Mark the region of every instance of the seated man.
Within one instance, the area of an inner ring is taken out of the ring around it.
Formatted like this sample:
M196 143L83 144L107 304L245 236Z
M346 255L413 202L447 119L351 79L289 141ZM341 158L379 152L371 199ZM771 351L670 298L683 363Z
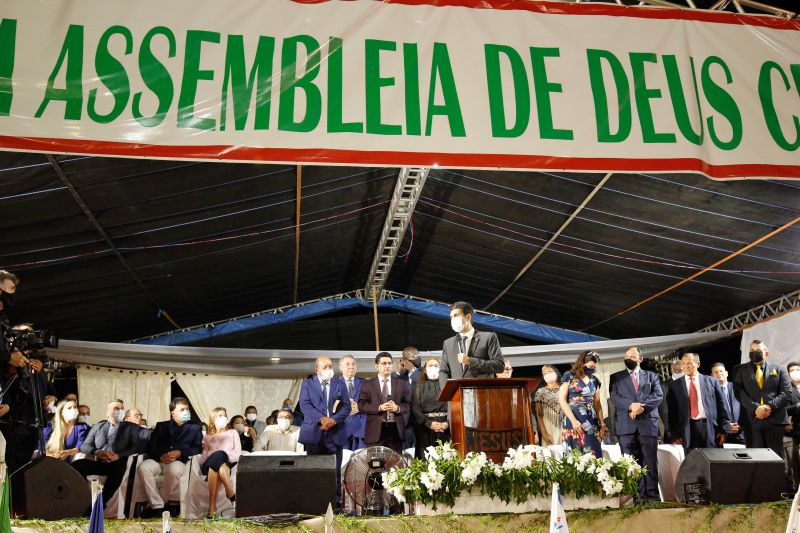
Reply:
M298 441L300 428L293 425L293 412L287 409L284 409L278 412L276 425L267 426L260 436L254 448L254 451L280 451L303 452L305 447Z
M201 454L202 436L200 425L190 421L191 416L188 399L176 396L169 405L171 417L168 421L158 422L152 433L146 448L149 458L139 465L137 472L145 488L151 509L148 514L152 516L160 516L167 502L178 502L180 498L180 482L185 470L185 464L191 456ZM163 471L164 477L160 492L156 483L156 477ZM173 511L173 515L179 514Z
M92 429L81 447L82 453L93 454L97 460L84 459L73 462L72 466L85 477L89 475L102 475L107 476L103 489L104 504L110 500L120 485L125 472L128 457L139 452L139 428L138 421L141 417L141 412L135 408L126 411L124 420L118 424L112 425L108 420L96 424ZM118 400L110 403L109 412L113 403L115 407L122 404ZM96 447L99 442L103 442L100 448Z
M98 460L103 460L106 451L112 450L116 436L125 416L124 404L119 398L108 402L107 408L106 419L94 425L91 429L81 448L81 452L87 455L95 455Z
M265 422L258 419L258 412L256 407L252 405L246 407L244 417L246 426L255 430L255 434L256 438L266 429L267 425Z
M78 405L78 409L79 415L78 421L91 425L90 419L91 413L90 407L86 405L80 404L82 405Z

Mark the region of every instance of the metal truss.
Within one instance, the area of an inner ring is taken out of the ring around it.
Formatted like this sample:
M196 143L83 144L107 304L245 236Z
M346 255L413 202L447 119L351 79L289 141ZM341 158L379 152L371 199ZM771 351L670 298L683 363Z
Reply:
M365 287L364 291L368 299L372 299L373 290L377 296L381 295L403 239L430 169L425 167L402 167L400 171L387 215Z
M695 9L709 11L730 11L742 14L766 14L788 19L793 19L798 17L798 12L771 5L767 2L761 2L753 0L719 0L707 8L697 7L695 0L676 0L672 1L664 0L642 0L630 2L626 2L622 0L613 0L617 5L642 6L649 6L666 7L680 9ZM599 0L566 0L575 3L609 3Z
M748 310L699 330L701 332L706 332L741 329L748 325L762 321L791 310L800 308L800 289L766 303Z

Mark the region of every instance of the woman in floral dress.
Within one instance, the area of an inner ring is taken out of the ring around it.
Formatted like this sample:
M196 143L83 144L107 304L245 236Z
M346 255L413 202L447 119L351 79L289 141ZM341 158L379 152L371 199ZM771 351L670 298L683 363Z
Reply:
M604 421L599 392L600 382L594 375L599 359L598 353L591 351L585 351L580 354L570 370L562 376L562 384L559 390L559 400L565 415L562 432L565 449L577 449L584 453L592 452L596 458L603 458L601 442L607 431Z

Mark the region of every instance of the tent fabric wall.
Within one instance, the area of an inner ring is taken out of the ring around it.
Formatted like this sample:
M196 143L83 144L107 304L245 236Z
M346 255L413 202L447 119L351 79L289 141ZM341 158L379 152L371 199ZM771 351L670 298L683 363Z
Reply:
M77 370L79 402L89 406L91 410L91 421L94 423L105 419L108 403L115 399L121 399L127 408L136 407L140 409L150 426L169 417L169 410L171 377L170 373L93 367L79 364Z
M263 421L272 411L281 407L283 400L289 397L294 400L299 393L300 379L268 379L248 377L179 373L174 377L186 395L195 411L202 421L207 422L211 411L216 407L225 407L229 418L244 414L244 409L249 405L254 405L258 409L259 419Z
M800 361L800 310L795 310L757 324L743 330L741 341L741 362L749 362L749 346L753 340L762 340L767 344L770 361L783 365L793 361Z

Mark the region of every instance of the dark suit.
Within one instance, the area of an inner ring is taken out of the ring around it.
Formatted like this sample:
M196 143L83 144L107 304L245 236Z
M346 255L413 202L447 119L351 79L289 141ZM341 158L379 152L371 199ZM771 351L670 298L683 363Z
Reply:
M666 392L673 381L672 375L665 380L661 380L660 384L663 395L663 397L658 409L658 413L660 418L660 422L663 429L663 437L662 439L663 443L667 444L671 443L672 437L669 432L668 419L668 413L667 396Z
M308 455L336 455L336 465L337 495L341 495L341 472L342 450L346 444L347 436L345 422L351 410L347 389L343 380L334 378L330 381L328 391L328 400L326 404L321 381L316 374L304 381L302 385L299 400L299 406L304 416L300 430L298 441L303 444ZM333 427L326 431L321 430L320 420L325 417L331 417L336 423Z
M404 442L404 448L415 448L416 444L416 434L415 430L416 424L413 416L410 410L404 417L404 421L406 426L406 430ZM420 369L415 367L413 371L409 373L407 369L398 375L401 379L405 379L409 386L409 394L413 395L414 386L418 383L421 373L422 373Z
M792 396L791 404L787 408L787 412L791 418L792 429L788 436L791 436L791 448L788 457L788 467L791 472L795 490L800 486L800 453L798 449L800 442L800 390L793 384L791 388ZM784 444L787 444L788 439L785 439Z
M443 387L447 379L476 378L490 378L504 371L504 361L497 336L492 332L481 332L474 329L474 334L468 348L467 353L469 357L470 364L463 367L458 361L459 347L457 335L444 340L442 358L440 368L440 382Z
M103 489L104 504L108 502L117 490L123 478L127 464L128 457L137 453L141 443L139 437L139 425L126 421L119 423L112 445L107 450L117 454L120 458L108 463L87 459L76 461L72 466L85 477L89 475L102 475L107 476ZM88 454L93 454L106 448L110 423L107 421L103 421L92 426L88 436L81 447L81 452Z
M366 421L366 414L360 412L356 413L351 413L345 420L345 427L346 439L344 448L354 451L366 447L364 440L364 432ZM358 377L353 377L353 384L354 390L350 398L356 402L358 402L361 385L365 379ZM345 390L347 390L347 379L343 376L337 379L341 380Z
M401 454L406 426L404 417L410 410L410 391L407 380L394 376L390 377L392 399L399 408L399 412L394 413L394 423L383 423L384 412L379 410L379 406L386 401L382 393L382 378L378 376L363 382L361 387L358 404L359 410L367 415L364 440L368 446L379 445L387 446Z
M723 400L724 400L730 416L731 422L742 424L741 404L734 394L734 387L732 382L727 382L725 387L720 385L723 395ZM745 441L742 428L736 433L726 433L726 443L744 444Z
M763 390L759 388L755 376L756 366L751 362L741 364L734 368L734 392L741 405L745 427L745 438L747 442L747 447L763 448L768 447L780 456L784 457L783 439L784 427L789 421L786 408L791 404L791 381L785 368L770 362L765 359L761 366L764 375ZM769 405L772 410L770 416L764 420L757 419L755 415L756 408L760 405L762 398L765 405Z
M202 450L202 429L200 425L190 421L179 426L172 420L158 422L152 432L146 448L147 454L150 458L158 462L163 454L175 450L181 450L181 455L177 460L185 463L191 456L200 454Z
M711 448L716 446L716 434L727 432L731 422L725 400L719 383L715 378L697 373L694 377L700 388L700 394L697 400L702 403L705 419L700 421L692 421L690 414L690 405L687 381L685 377L671 383L668 390L668 404L670 433L673 439L679 438L683 440L683 446L685 450L696 448Z
M651 499L660 499L658 488L657 452L659 431L658 420L658 409L662 401L663 394L660 385L660 377L653 372L637 369L639 385L636 391L630 373L627 369L610 375L609 395L615 409L614 428L622 451L631 455L642 465L647 467L648 473L639 481L641 497ZM644 411L632 420L629 415L630 408L632 403L640 403L644 405Z

